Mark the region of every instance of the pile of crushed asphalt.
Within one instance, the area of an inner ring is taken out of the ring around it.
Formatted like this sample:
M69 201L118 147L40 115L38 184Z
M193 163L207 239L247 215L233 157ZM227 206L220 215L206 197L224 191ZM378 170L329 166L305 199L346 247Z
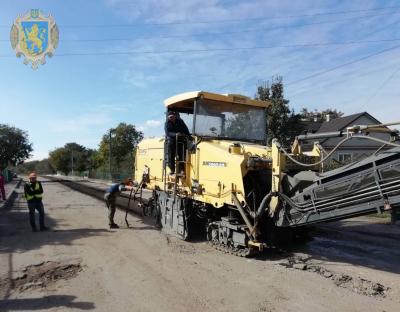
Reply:
M386 297L387 293L391 288L385 286L378 282L374 282L363 278L358 276L354 277L346 274L334 272L325 268L324 267L313 262L310 257L293 256L278 264L287 268L306 271L316 273L325 278L332 280L336 286L348 289L356 293L371 297Z

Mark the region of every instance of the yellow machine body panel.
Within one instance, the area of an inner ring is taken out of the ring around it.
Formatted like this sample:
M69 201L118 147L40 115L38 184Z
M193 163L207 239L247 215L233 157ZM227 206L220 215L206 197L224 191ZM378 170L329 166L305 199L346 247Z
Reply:
M271 160L271 149L261 145L248 143L216 140L203 141L197 145L196 151L192 153L188 153L186 162L185 175L179 179L179 185L180 192L184 192L190 197L196 200L213 205L215 207L221 207L225 204L232 204L231 194L234 192L240 195L244 196L245 192L243 182L243 178L249 170L253 170L249 166L249 158L256 158L264 161L264 169L271 169L268 160ZM163 169L164 149L164 138L156 139L145 139L140 142L137 149L135 172L135 179L139 182L144 172L148 172L149 176L147 187L151 189L163 189L165 185L171 189L172 180L169 175L164 173Z
M164 146L165 138L153 138L151 139L145 139L140 142L138 146L136 152L135 163L135 173L134 177L136 181L140 181L144 172L146 171L146 168L150 168L149 175L150 173L150 182L149 186L151 185L154 187L157 183L163 181L163 168L164 150Z
M278 194L306 184L299 185L296 174L304 169L299 163L304 162L313 164L320 157L317 149L310 155L303 154L300 146L294 147L289 157L283 153L279 143L273 141L272 146L266 146L266 120L267 110L272 104L268 101L255 100L245 96L234 94L218 94L202 91L194 91L176 95L165 100L166 114L165 137L144 139L137 145L135 161L135 179L138 183L138 190L142 187L153 190L149 208L144 215L152 215L166 232L171 233L183 239L187 239L191 228L203 224L206 231L207 239L242 255L250 255L255 249L262 250L269 220L280 213L282 205ZM312 166L305 169L318 171L318 166Z
M195 149L185 149L185 156L184 171L176 176L171 176L167 167L164 163L166 156L164 151L166 147L165 138L154 138L141 140L137 148L136 154L135 177L136 181L140 181L144 173L148 174L147 188L168 191L173 190L184 196L219 208L225 205L234 205L232 194L236 196L242 204L246 204L245 198L246 194L244 180L249 171L268 171L269 180L263 188L270 188L264 191L278 192L281 186L282 174L287 166L286 159L274 144L271 148L261 144L251 143L245 140L227 137L225 135L257 137L257 130L265 129L265 122L259 117L264 116L266 110L271 104L270 102L254 100L245 96L233 94L218 94L202 91L194 91L176 95L165 100L164 103L168 111L172 110L186 114L193 120L193 131L191 139ZM271 209L275 209L278 203L277 198L271 201ZM236 127L235 132L229 132L227 123ZM298 149L296 157L307 157ZM222 121L218 124L214 121L218 119ZM235 119L235 114L239 115L239 119Z

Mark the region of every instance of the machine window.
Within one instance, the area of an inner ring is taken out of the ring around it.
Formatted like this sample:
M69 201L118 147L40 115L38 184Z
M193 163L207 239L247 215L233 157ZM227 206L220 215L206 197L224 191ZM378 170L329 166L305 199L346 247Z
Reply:
M195 131L197 135L205 136L238 140L264 142L266 135L266 121L264 108L239 104L226 103L222 102L213 102L212 101L199 103L196 116Z
M338 157L340 162L344 163L348 163L352 161L352 154L350 153L339 153Z

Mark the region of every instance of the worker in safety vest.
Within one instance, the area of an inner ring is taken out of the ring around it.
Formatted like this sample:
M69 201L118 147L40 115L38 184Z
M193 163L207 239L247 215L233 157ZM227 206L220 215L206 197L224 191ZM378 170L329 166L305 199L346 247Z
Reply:
M36 232L37 230L35 219L35 210L39 211L39 221L40 231L45 231L49 229L45 226L44 219L44 207L42 201L43 193L43 189L41 183L37 180L37 176L35 172L29 173L29 182L25 183L24 191L26 200L28 205L29 211L30 224L33 232Z
M126 179L124 182L120 183L112 184L106 191L104 198L107 207L109 211L108 217L109 219L109 225L110 229L120 228L119 227L118 225L114 223L114 217L116 209L116 199L119 194L123 191L130 190L132 190L133 186L133 182L132 179Z

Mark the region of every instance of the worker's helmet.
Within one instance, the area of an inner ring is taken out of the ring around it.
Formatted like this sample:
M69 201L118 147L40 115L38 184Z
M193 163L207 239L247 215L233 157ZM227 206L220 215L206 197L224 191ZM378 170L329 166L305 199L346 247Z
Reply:
M124 180L124 184L127 185L132 185L133 183L133 182L132 178L127 178Z

